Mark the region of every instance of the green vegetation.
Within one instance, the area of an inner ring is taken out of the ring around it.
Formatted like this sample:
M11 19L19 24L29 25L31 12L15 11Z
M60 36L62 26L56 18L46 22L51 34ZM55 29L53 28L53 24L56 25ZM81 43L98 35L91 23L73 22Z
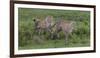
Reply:
M39 9L23 8L19 8L18 11L18 25L19 23L18 27L19 39L18 37L19 41L19 49L38 49L51 48L55 48L70 47L83 47L90 46L90 12L88 11L71 10L62 10L46 9ZM60 39L53 40L51 39L47 39L47 35L41 36L35 35L37 34L33 32L35 31L34 28L34 23L32 19L33 18L37 18L37 17L41 19L42 20L47 16L50 15L54 17L54 20L59 20L57 19L63 18L64 20L68 20L75 21L76 23L76 30L74 30L72 34L69 35L67 43L68 43L65 47L65 38L64 38L62 33L60 33L61 35ZM42 39L39 38L42 37ZM44 37L46 38L43 38Z

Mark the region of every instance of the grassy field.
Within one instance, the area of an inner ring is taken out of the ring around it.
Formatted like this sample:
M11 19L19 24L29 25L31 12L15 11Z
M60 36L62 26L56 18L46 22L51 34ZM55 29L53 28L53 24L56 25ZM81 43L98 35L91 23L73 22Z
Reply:
M19 8L18 11L18 22L19 26L18 24L19 30L18 28L19 38L18 37L19 41L18 43L19 43L18 49L38 49L53 48L60 48L67 47L65 48L70 47L83 47L90 46L90 12L88 11L71 10L62 10L46 9L39 9L23 8ZM36 18L37 17L41 19L42 20L47 16L49 15L53 16L55 20L59 20L57 19L62 18L65 20L69 20L74 21L76 22L77 30L73 31L73 33L69 35L66 47L65 44L65 40L62 33L61 32L62 37L60 37L60 39L55 40L49 39L48 40L47 35L44 35L45 38L44 39L39 39L40 37L41 36L36 35L34 32L34 21L33 23L32 18ZM42 43L38 43L38 40L35 39L39 38L37 39L41 40Z

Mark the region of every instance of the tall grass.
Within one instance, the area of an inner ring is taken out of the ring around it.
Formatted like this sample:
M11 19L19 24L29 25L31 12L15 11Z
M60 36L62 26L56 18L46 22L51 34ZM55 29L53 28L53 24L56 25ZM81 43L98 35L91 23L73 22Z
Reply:
M65 47L79 47L90 46L90 12L88 11L71 10L62 10L46 9L40 9L24 8L19 8L18 11L18 32L19 38L18 36L19 42L18 41L19 45L19 49L35 49L48 48ZM64 44L65 38L63 36L62 32L60 33L61 35L60 39L55 40L47 39L48 35L47 34L43 36L41 36L46 38L44 39L39 39L40 37L39 35L38 37L38 35L33 32L35 32L34 27L34 21L33 23L32 18L38 18L42 20L47 16L50 15L54 17L54 20L59 20L61 18L65 20L69 20L77 22L76 23L76 30L73 31L68 37L68 42L67 40L68 44L66 46L64 45L65 43ZM43 44L39 43L41 44L37 43L38 41L38 40L40 40Z

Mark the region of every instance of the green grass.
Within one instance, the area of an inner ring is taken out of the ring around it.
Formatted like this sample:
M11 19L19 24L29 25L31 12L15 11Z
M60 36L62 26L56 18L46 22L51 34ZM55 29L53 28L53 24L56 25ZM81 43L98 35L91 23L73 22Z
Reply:
M76 42L70 43L65 46L65 42L64 44L65 40L64 39L62 40L48 40L45 42L41 44L32 43L31 41L31 44L29 43L26 45L18 48L21 49L38 49L42 48L40 49L49 48L62 48L67 47L65 48L72 47L78 47L89 46L89 43L74 43ZM33 40L33 42L34 42L34 41Z
M19 38L18 36L19 42L18 49L38 49L53 48L60 48L67 47L65 48L70 47L83 47L90 46L90 12L88 11L71 10L62 10L46 9L40 9L24 8L19 8L18 11L18 24L19 24L18 26L19 30L18 28ZM48 35L44 35L44 38L40 39L39 37L41 36L36 35L34 32L34 21L33 23L32 18L38 18L42 20L47 16L50 15L54 17L54 20L59 20L59 18L63 18L64 20L68 20L75 21L76 23L76 29L78 30L73 31L73 33L69 35L66 47L65 44L65 38L64 38L62 33L60 33L62 37L59 38L61 39L54 40L50 40L52 39L48 38L47 39ZM39 44L38 41L41 41ZM36 39L37 37L38 39L38 40Z

